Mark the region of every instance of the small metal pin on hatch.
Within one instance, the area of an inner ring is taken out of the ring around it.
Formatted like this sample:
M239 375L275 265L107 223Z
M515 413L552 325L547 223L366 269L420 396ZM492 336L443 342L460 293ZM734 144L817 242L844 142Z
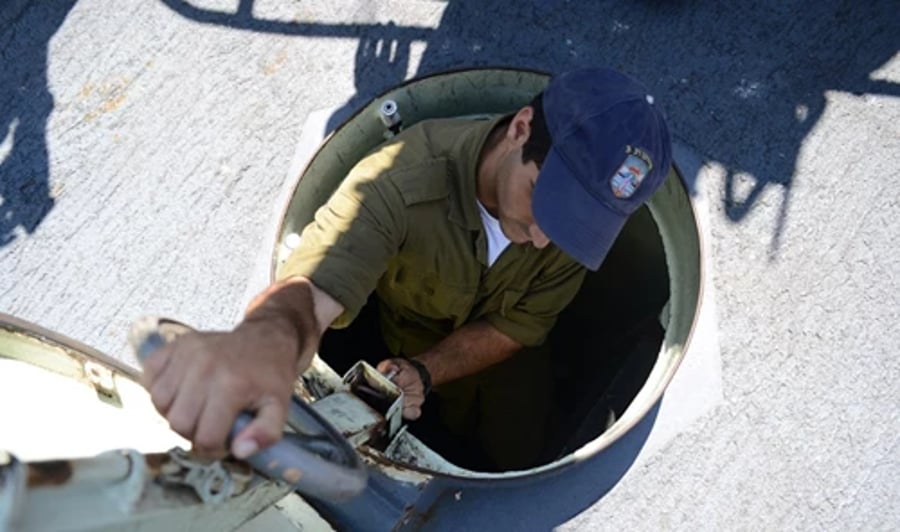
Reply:
M397 103L393 100L388 99L384 101L379 108L379 116L382 122L387 129L384 134L385 138L390 138L399 133L402 128L402 119L400 115Z

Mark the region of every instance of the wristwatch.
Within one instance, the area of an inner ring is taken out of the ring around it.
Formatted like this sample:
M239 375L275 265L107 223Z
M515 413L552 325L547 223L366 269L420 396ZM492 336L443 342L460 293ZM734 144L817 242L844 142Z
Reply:
M432 380L431 375L426 366L421 362L413 358L408 358L407 360L418 372L423 385L423 396L427 396L431 390L432 386Z

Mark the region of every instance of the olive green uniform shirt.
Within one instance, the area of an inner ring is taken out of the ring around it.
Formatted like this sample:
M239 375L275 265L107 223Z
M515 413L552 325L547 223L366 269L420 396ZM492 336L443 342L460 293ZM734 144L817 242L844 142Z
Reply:
M281 270L281 276L305 276L345 307L345 311L331 326L347 326L361 309L374 288L381 302L381 325L386 344L393 353L411 356L424 351L466 323L482 319L524 346L541 345L560 311L574 298L586 270L552 244L540 250L529 244L510 244L491 267L487 266L486 235L476 202L476 174L480 151L497 120L442 119L425 121L406 130L360 161L302 233L300 243Z

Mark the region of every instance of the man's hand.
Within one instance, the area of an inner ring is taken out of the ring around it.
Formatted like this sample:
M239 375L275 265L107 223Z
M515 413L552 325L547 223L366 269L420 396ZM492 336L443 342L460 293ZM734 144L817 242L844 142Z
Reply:
M250 303L244 321L231 333L196 332L184 335L153 354L144 363L143 385L150 392L153 403L175 431L192 441L196 450L208 454L223 454L228 434L239 413L245 410L255 412L256 418L231 441L231 453L241 460L278 441L281 437L295 378L310 365L323 331L344 309L339 303L304 277L292 277L272 284Z
M421 408L425 399L424 386L418 370L405 358L391 358L378 363L376 369L385 375L396 370L395 376L391 379L404 392L404 401L402 414L405 419L414 420L421 416Z
M150 392L154 406L169 422L172 429L193 442L195 450L205 454L221 455L225 452L226 438L238 414L245 410L257 413L254 420L231 441L231 451L237 458L245 458L280 439L287 414L287 410L297 372L310 363L308 359L298 362L298 334L288 321L270 319L244 322L232 332L198 332L185 334L150 356L145 363L142 383Z

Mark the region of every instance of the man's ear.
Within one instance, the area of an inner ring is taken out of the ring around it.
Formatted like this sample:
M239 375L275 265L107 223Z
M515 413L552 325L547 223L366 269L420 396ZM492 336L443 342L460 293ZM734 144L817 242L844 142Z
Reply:
M530 136L531 132L531 123L534 113L534 109L530 106L525 106L515 114L510 123L507 134L508 140L518 147L523 146Z

